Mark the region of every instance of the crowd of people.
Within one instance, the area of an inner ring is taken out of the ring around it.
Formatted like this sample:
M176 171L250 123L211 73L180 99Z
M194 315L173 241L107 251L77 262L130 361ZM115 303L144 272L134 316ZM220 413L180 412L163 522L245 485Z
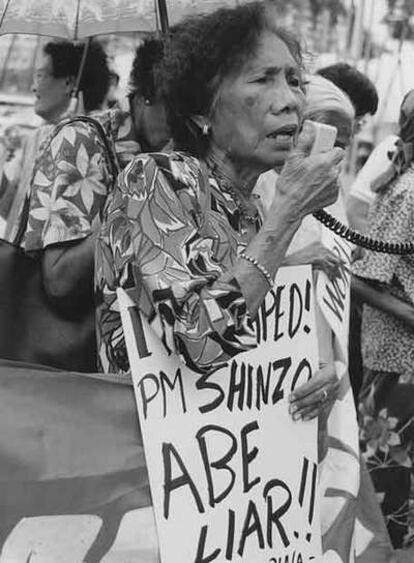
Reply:
M184 20L166 36L145 39L135 53L127 98L115 101L107 92L117 80L98 41L90 44L81 76L77 81L84 47L67 42L47 42L34 76L35 111L45 123L25 138L19 151L11 150L0 174L0 213L7 224L2 238L21 249L41 267L43 288L48 304L64 314L67 309L86 312L89 321L90 355L76 370L120 374L130 371L116 292L122 286L158 332L166 348L176 351L190 368L207 374L234 356L258 345L253 322L281 266L307 265L333 279L340 274L344 260L322 243L322 225L311 214L326 207L337 219L377 239L410 243L414 225L414 93L409 91L402 103L398 134L375 150L349 190L343 183L344 154L368 114L375 114L379 99L374 84L354 67L340 62L309 76L304 66L300 44L294 35L278 26L271 6L261 1ZM342 430L343 448L365 459L394 549L413 549L414 533L414 283L412 257L353 248L349 359L340 371L335 336L320 314L316 314L321 368L289 397L294 419L319 419L319 433L329 438L344 419L351 420L348 438ZM312 120L337 127L336 147L319 154L310 154L315 136ZM72 370L76 342L65 358L48 363L53 367ZM327 533L322 537L324 552L337 540ZM356 402L337 403L348 387ZM359 421L360 452L355 446L354 431ZM332 505L321 501L322 521ZM332 441L320 453L321 468ZM78 85L80 102L73 104L73 93Z

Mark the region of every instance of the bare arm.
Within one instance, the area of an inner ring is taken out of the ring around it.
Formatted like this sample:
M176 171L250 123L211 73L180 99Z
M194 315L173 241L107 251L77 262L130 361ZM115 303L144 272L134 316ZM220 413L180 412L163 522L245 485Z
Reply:
M326 247L319 241L315 241L285 257L282 265L285 266L306 265L307 264L312 266L313 270L317 270L324 271L329 278L334 278L338 273L339 269L344 263L340 257Z
M388 314L397 318L411 328L414 329L414 307L407 303L405 303L393 295L388 291L370 284L366 281L352 275L351 285L352 291L362 300L366 303Z

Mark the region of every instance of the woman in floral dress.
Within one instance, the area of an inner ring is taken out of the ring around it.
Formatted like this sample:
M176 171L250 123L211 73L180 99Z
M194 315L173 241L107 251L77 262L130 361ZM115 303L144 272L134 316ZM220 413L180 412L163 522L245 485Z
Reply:
M343 151L335 149L323 155L309 157L313 137L312 128L307 128L300 134L297 148L288 158L300 129L304 97L299 44L285 31L277 28L267 5L258 2L187 21L173 37L160 74L176 152L139 155L120 176L117 187L108 199L98 242L96 265L100 364L106 372L121 372L129 369L116 297L116 287L123 286L150 321L156 319L166 346L179 352L188 365L199 372L209 372L233 356L257 345L252 321L266 294L292 238L304 215L335 200L337 196L336 180ZM251 194L260 173L273 167L281 168L273 206L264 221ZM317 377L305 412L316 416L323 390L335 395L335 385L329 368Z
M408 547L414 544L414 340L414 261L413 256L400 256L368 252L354 265L354 273L374 288L370 296L367 290L365 297L371 299L379 292L383 294L383 305L368 302L364 304L362 327L362 348L364 371L364 380L360 396L361 445L384 513L391 538L395 547ZM400 138L392 155L389 169L370 186L378 194L370 212L369 235L387 241L413 242L414 227L414 90L406 95L401 107L400 120Z

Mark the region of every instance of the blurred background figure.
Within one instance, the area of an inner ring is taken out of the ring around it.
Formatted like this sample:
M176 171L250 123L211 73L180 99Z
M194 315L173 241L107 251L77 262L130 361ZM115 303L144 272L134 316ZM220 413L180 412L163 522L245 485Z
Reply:
M390 535L395 548L408 547L414 543L414 531L412 527L414 516L413 476L414 446L414 262L412 256L402 256L366 251L354 265L354 289L364 302L362 321L362 355L364 375L360 397L361 442L374 485L380 498ZM402 103L399 122L399 137L386 170L369 184L375 195L368 219L368 236L388 241L412 242L414 229L414 90L407 94Z
M358 133L364 124L364 120L367 115L374 115L378 108L378 94L372 81L355 67L345 62L339 62L322 68L317 71L319 75L334 83L339 88L346 93L353 105L355 110L355 117L354 134Z
M352 141L355 116L355 111L350 99L343 91L332 82L318 75L312 75L307 86L305 113L303 118L335 126L337 130L335 146L346 149ZM312 216L308 216L302 222L301 227L293 240L286 257L286 265L307 264L312 264L315 270L323 270L330 277L335 276L341 264L341 260L321 244L321 233L322 225ZM340 190L337 201L331 206L327 210L342 222L347 223L344 202L344 188L340 181Z
M391 134L381 141L369 154L365 162L352 183L349 192L347 202L347 210L350 226L358 231L362 233L366 233L368 226L367 222L369 209L375 198L375 194L371 189L371 183L382 173L388 169L390 160L389 156L395 149L395 145L398 140L398 135Z
M170 135L156 77L156 69L163 56L163 43L162 39L148 38L137 49L131 73L129 96L122 101L122 108L93 113L93 121L66 119L55 126L39 148L29 186L29 196L24 192L24 206L13 226L12 234L19 232L18 242L27 255L40 263L42 287L50 307L65 314L76 314L87 321L88 335L81 340L92 343L86 354L59 354L57 349L41 361L36 357L37 363L81 371L96 371L95 307L93 286L95 237L100 225L101 215L108 195L113 190L118 174L143 148L148 151L160 150L169 140ZM27 346L18 349L12 358L3 347L3 358L31 361ZM21 330L21 326L12 323L9 332ZM66 80L58 86L65 93ZM66 350L71 348L68 343L58 346ZM74 357L79 360L75 368L71 363ZM85 96L85 106L90 107ZM30 319L25 323L30 327Z
M390 167L390 161L396 149L396 144L399 139L398 135L390 134L383 139L373 150L369 155L365 163L351 184L346 202L347 215L350 227L363 234L368 231L368 215L370 207L374 204L376 196L372 186L380 175L389 173ZM350 338L349 343L350 374L356 402L358 397L363 378L363 371L361 347L361 332L362 310L363 301L360 292L356 290L355 282L351 294ZM361 247L356 247L353 254L355 261L361 257ZM402 105L409 102L411 96L407 95Z
M93 41L88 44L76 44L66 41L50 42L45 45L38 61L34 75L32 90L35 95L34 111L48 123L56 123L63 119L71 109L71 100L76 88L82 93L83 110L87 113L101 108L109 89L110 83L110 73L106 53L98 42ZM86 48L86 59L79 78L80 66Z
M101 45L92 41L88 46L65 41L49 42L43 47L35 69L32 90L35 96L34 112L44 120L44 124L21 139L17 147L9 148L7 157L0 172L0 216L3 220L3 230L0 235L5 240L12 240L16 233L23 202L33 175L35 159L42 144L53 130L54 126L62 120L78 111L82 113L89 113L101 108L108 90L110 75L106 54ZM77 109L73 103L73 95L77 85L81 102ZM82 73L79 80L79 73L85 48L87 50Z
M353 125L353 130L354 142L348 155L347 164L348 171L352 175L356 169L358 171L361 164L361 159L366 159L372 149L372 144L362 140L359 134L364 127L369 116L373 116L377 112L379 101L378 92L373 82L362 72L355 67L345 62L340 62L318 69L317 74L332 82L346 94L350 100L354 108L355 114ZM351 227L354 226L360 215L360 210L358 206L354 206L349 200L349 186L350 182L348 178L343 182L344 192L344 203L347 207L347 216Z
M347 95L354 108L354 117L352 130L353 136L357 136L353 148L348 155L348 163L353 160L353 167L355 170L360 145L358 135L365 123L367 116L373 115L377 112L379 101L378 93L374 84L366 75L353 66L345 62L339 62L317 70L317 74L332 82ZM349 339L349 372L356 402L362 379L362 365L360 347L360 333L361 307L357 297L351 292L350 334ZM350 227L359 229L365 208L355 201L349 190L349 178L344 178L342 194L341 216L333 215L343 222L348 223ZM351 192L355 187L351 186Z
M119 90L120 77L118 73L112 70L110 72L110 79L109 88L106 96L105 105L108 109L113 109L119 107Z

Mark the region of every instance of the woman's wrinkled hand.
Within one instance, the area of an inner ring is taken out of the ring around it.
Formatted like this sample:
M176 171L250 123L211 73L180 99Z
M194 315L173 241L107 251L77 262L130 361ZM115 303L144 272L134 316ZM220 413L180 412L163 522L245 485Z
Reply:
M339 390L339 381L336 370L335 365L331 363L325 365L319 369L311 380L297 388L289 397L289 411L292 416L293 420L302 420L306 421L317 417L334 403L337 398Z
M297 145L286 160L276 184L276 190L283 198L284 204L288 206L293 220L301 220L304 216L330 205L335 202L338 196L338 179L344 154L343 149L335 148L326 152L310 155L315 136L314 130L311 124L305 122L302 131L299 135ZM280 205L279 198L274 198L274 206Z
M340 269L345 263L339 256L327 248L319 241L315 241L298 251L293 253L285 258L284 265L288 266L303 265L310 264L314 270L319 270L324 271L329 278L333 279L339 275Z

